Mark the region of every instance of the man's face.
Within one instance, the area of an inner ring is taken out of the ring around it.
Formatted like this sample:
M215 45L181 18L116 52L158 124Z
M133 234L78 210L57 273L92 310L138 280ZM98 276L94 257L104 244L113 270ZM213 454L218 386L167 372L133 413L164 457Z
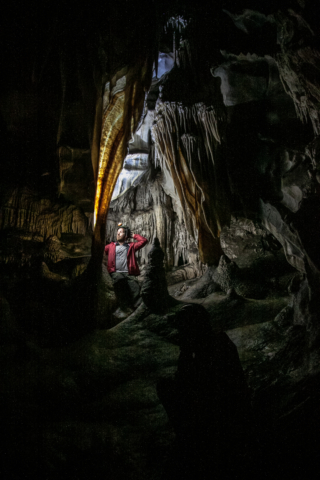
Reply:
M126 241L125 240L126 235L125 234L125 230L123 228L119 228L117 232L117 241L122 242Z

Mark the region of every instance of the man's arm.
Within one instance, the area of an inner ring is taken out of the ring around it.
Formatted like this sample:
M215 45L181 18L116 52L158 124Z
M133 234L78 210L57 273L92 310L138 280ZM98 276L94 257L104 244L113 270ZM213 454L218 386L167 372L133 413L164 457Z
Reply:
M147 239L143 237L138 234L132 233L132 236L135 241L136 239L136 242L134 242L134 250L136 251L144 247L148 242L148 240Z

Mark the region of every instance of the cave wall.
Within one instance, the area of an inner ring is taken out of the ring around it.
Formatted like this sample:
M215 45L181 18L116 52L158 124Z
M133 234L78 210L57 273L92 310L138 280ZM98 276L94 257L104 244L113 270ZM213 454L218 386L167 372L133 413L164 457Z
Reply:
M221 232L230 226L231 218L244 218L258 223L278 239L290 264L303 274L312 274L312 284L317 285L318 265L317 221L318 199L318 136L317 71L319 62L313 12L311 4L283 2L276 12L272 3L256 12L249 4L234 11L226 1L215 17L203 17L203 6L196 11L187 2L182 16L173 16L169 22L142 2L140 16L153 19L157 27L140 31L138 25L126 31L127 20L135 10L127 5L123 19L117 12L121 10L113 6L108 15L97 15L95 9L82 10L76 18L70 10L61 14L56 8L42 7L38 14L46 19L24 45L22 40L35 22L35 13L29 12L21 36L11 41L11 51L2 53L8 66L8 76L2 80L2 225L2 258L4 263L29 264L33 257L55 263L53 259L80 258L87 263L91 253L100 261L106 233L110 240L114 236L117 219L135 216L132 225L152 238L158 234L164 247L167 268L186 262L194 264L197 275L203 271L202 264L217 264L222 254ZM108 226L106 220L108 208L126 154L148 156L153 169L161 169L161 175L149 174L150 188L138 178L125 194L119 186L120 196L112 200ZM21 62L19 69L12 60L15 55ZM29 44L32 54L29 59L25 52ZM90 237L94 232L93 247L90 251ZM142 254L142 264L146 262L146 249ZM146 217L141 213L145 208L150 212ZM47 254L48 248L57 253ZM5 28L4 34L13 37Z
M158 169L152 173L149 169L145 174L145 176L136 187L132 187L126 192L111 202L107 223L107 241L111 241L115 238L119 222L130 226L132 232L141 234L149 240L149 245L139 252L140 265L146 265L148 261L148 256L154 237L158 238L165 253L165 258L164 262L167 270L190 262L195 272L195 276L199 276L202 272L202 263L200 262L197 244L187 231L182 214L182 208L176 208L170 196L166 194L162 186L162 172Z
M135 7L126 5L122 17L120 4L107 13L85 8L75 17L70 9L61 13L57 7L44 6L37 12L28 12L21 34L15 38L6 26L2 33L9 38L10 50L2 52L8 75L2 79L1 101L2 183L2 257L7 263L12 248L7 246L7 237L19 239L15 242L25 245L25 231L38 237L32 248L45 253L48 237L64 235L68 251L86 257L90 256L89 237L94 232L93 255L100 259L105 239L108 206L129 145L129 155L142 154L151 156L155 167L161 167L161 175L154 184L152 203L160 211L144 223L157 225L149 235L158 234L163 242L168 266L175 266L179 257L184 263L193 238L197 245L201 263L217 265L223 252L219 238L223 228L229 226L232 216L257 221L280 241L289 263L302 273L310 270L316 278L318 269L318 244L316 239L318 199L318 63L317 37L312 4L283 1L276 12L273 2L257 11L250 4L233 7L228 2L210 7L216 16L203 15L204 7L195 10L189 2L182 8L183 14L165 18L145 2L140 2L140 18L153 18L155 27L141 30L137 24L130 28L130 15L136 16ZM118 199L112 208L112 214L134 212L131 196L129 200ZM24 15L22 8L15 20L17 26ZM139 199L142 195L142 187L135 187ZM170 201L173 213L166 217ZM177 234L168 233L177 224ZM173 254L171 245L177 245L177 252ZM36 22L37 30L28 36ZM168 230L161 223L166 218ZM37 200L26 200L26 194ZM184 223L188 233L182 233Z
M263 469L272 478L283 472L303 471L319 459L319 413L319 60L318 17L315 1L274 0L262 5L253 0L212 2L208 4L163 0L86 5L42 5L33 9L21 1L6 5L0 52L5 66L0 89L1 283L1 386L0 413L6 477L31 478L40 473L50 479L102 477L163 480L168 477L164 465L174 450L175 435L156 390L157 382L176 375L180 344L175 325L176 306L162 315L153 314L142 304L125 322L113 317L118 305L104 264L97 276L88 267L94 230L94 203L99 217L94 254L99 266L105 238L113 240L119 220L150 239L158 236L164 250L170 294L183 302L201 303L209 314L213 331L225 330L236 346L252 395ZM127 153L148 155L148 168L134 184L111 200L112 190ZM192 266L192 274L202 278L188 278L175 269L180 259ZM140 261L145 266L149 247L142 250ZM159 59L168 63L153 74ZM95 199L97 178L101 188Z
M118 80L127 75L127 84L141 80L134 65L139 63L144 75L152 75L152 60L154 56L154 42L149 30L142 30L129 21L135 8L123 2L116 7L109 8L96 4L91 6L60 8L59 1L29 9L20 1L16 7L8 5L3 18L12 18L12 26L4 24L1 32L2 62L6 67L6 73L1 80L1 119L0 140L2 155L1 166L2 256L6 262L11 251L10 238L14 237L19 244L23 243L24 230L38 235L36 243L28 247L44 251L47 239L54 234L60 240L61 233L70 235L63 240L70 245L69 254L75 244L84 244L78 250L78 255L89 256L92 250L86 239L92 236L95 221L93 214L99 166L100 141L106 122L116 128L111 117L105 115L110 100L120 96L122 121L124 128L130 127L122 144L124 148L131 135L130 104L133 89L118 88ZM139 120L144 100L144 87L137 84L133 90L141 96L132 129ZM142 17L153 18L154 14L146 2L140 2ZM37 219L40 212L46 214L49 220ZM120 155L118 168L120 169L125 155ZM111 85L110 95L106 93L106 85ZM145 61L151 65L144 71ZM63 212L68 209L68 220ZM121 8L126 14L120 16ZM81 219L72 220L72 215ZM102 232L104 244L105 228Z
M259 215L264 226L277 236L287 253L288 260L300 271L304 271L304 255L301 240L311 222L296 215L298 233L293 232L283 217L297 213L303 198L317 198L317 64L316 35L313 28L312 6L283 2L281 14L275 13L271 3L259 13L248 9L235 14L226 1L211 26L209 20L203 20L202 7L196 13L188 3L185 7L185 18L193 18L192 22L171 22L160 36L158 30L141 32L136 36L132 28L122 37L120 31L126 31L126 20L120 19L115 6L110 15L97 15L94 9L82 10L76 18L70 10L61 15L57 8L43 6L38 13L39 17L46 18L23 46L22 40L35 22L36 16L31 12L25 17L25 26L20 36L10 42L10 51L3 53L10 81L2 79L2 137L4 192L12 184L28 185L36 194L52 200L57 197L83 209L92 227L92 197L100 167L101 178L115 179L125 157L124 150L117 161L117 173L108 175L109 167L103 166L103 146L98 160L101 133L105 122L112 127L110 99L129 93L130 78L140 77L138 71L129 73L136 49L143 44L142 64L154 55L156 31L162 49L170 53L162 53L157 61L169 58L171 72L159 70L162 81L154 84L145 102L150 114L158 98L154 127L156 158L174 180L174 188L170 188L173 201L180 200L189 234L197 241L202 262L217 263L221 254L219 237L222 226L229 224L231 212L252 217ZM136 124L145 113L142 93L136 113ZM317 263L315 248L308 244L307 258L313 263ZM158 19L141 1L143 15ZM110 199L98 192L96 200L96 210L102 197L108 206ZM131 113L123 105L123 115L130 115L125 121L129 126ZM206 40L198 35L201 29L211 34ZM79 176L86 177L89 182L79 187ZM249 51L249 45L255 45L255 54L238 53ZM126 6L126 19L135 11ZM25 54L28 47L33 52L30 60ZM16 17L17 26L23 14L22 10ZM209 37L215 47L208 50ZM113 184L107 184L107 191L113 191ZM86 34L78 27L86 24ZM21 62L17 69L13 58ZM146 152L146 144L137 147ZM97 236L104 236L105 226ZM4 35L13 36L4 28ZM166 117L166 127L160 126ZM111 34L115 43L108 42ZM132 134L128 133L124 145ZM147 37L151 44L146 47ZM41 48L36 47L42 39ZM103 207L105 219L107 208Z
M262 26L269 41L264 48L263 54L239 54L223 51L219 61L215 52L211 53L217 66L211 68L211 73L219 82L205 77L201 65L199 46L193 46L190 31L187 26L182 34L183 40L177 54L182 60L163 88L157 102L157 112L153 128L155 144L159 155L175 180L175 185L181 185L179 195L184 206L188 229L192 232L194 221L200 233L199 245L202 261L215 262L214 251L220 256L218 237L223 226L229 223L231 214L259 220L283 245L288 261L300 271L305 271L304 263L307 258L299 236L289 224L306 199L312 198L317 201L315 158L310 155L310 145L314 144L317 130L310 118L316 114L311 112L308 118L297 111L297 94L292 103L287 84L291 73L297 83L297 75L288 63L286 69L281 62L293 54L288 46L294 37L299 45L315 42L315 34L303 22L299 14L288 13L288 17L262 14L246 9L242 15L233 15L226 12L234 22L234 28L246 33L246 42L255 37ZM298 46L301 63L317 65L316 50L310 57ZM239 35L239 50L243 45L243 35ZM305 82L301 76L301 89L305 87ZM196 102L201 97L206 103ZM194 70L200 78L194 79ZM276 53L278 47L282 53Z

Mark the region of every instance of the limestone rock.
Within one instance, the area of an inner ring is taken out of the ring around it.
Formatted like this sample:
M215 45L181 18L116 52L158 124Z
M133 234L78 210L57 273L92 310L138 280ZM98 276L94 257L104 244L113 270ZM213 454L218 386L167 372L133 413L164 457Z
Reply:
M125 319L133 313L133 309L129 308L124 309L120 307L114 312L113 313L113 317L115 317L116 321L116 323L118 323Z
M201 274L202 265L199 259L198 250L195 245L195 241L188 233L178 205L172 199L166 192L161 177L155 176L149 170L137 186L132 186L126 191L111 202L107 223L107 238L111 241L116 238L117 226L119 222L129 225L132 232L138 233L145 237L149 240L149 244L136 254L141 267L146 264L152 241L155 237L159 238L165 254L164 258L166 269L170 269L174 266L178 266L179 262L192 264L197 276Z
M158 238L155 238L153 242L152 247L148 255L149 263L145 270L144 280L141 287L141 296L146 306L153 312L159 313L160 312L164 312L168 306L169 299L165 271L163 265L164 254L161 248Z
M274 321L280 328L289 327L293 322L293 310L292 306L287 305L289 306L284 307L275 318Z
M101 329L110 328L120 322L123 318L118 318L113 316L112 313L115 309L117 302L113 287L112 281L106 267L103 264L101 274L97 273L96 282L96 291L94 301L94 315L96 319L96 326Z
M267 231L257 224L248 219L241 217L236 218L232 216L230 224L225 226L222 230L220 238L221 240L221 245L225 255L234 262L241 268L250 266L254 261L257 258L264 253L264 240L267 236Z
M181 297L184 301L188 301L190 299L195 299L204 298L217 291L220 291L222 287L214 279L214 273L216 269L215 267L209 266L203 275L200 279L195 281L195 282L188 285L188 289L183 293Z
M226 293L230 288L234 288L238 278L239 278L239 269L235 263L231 261L225 255L220 258L219 265L215 273L214 277L216 281Z
M235 262L230 261L227 256L222 256L220 260L218 268L213 272L213 281L220 286L225 293L234 290L238 295L250 298L264 298L268 292L267 284L260 280L260 282L256 282L250 277L250 273L246 275L246 272L238 267Z
M289 95L291 96L295 106L297 114L303 122L309 117L315 134L319 135L320 131L319 110L319 82L316 76L309 74L310 70L319 69L320 61L320 56L318 51L313 48L314 32L306 20L302 16L291 10L286 13L280 12L275 16L278 30L278 41L281 48L281 52L277 54L276 58L279 68L281 78Z
M34 191L29 188L18 188L9 193L2 205L2 229L14 228L36 233L47 238L51 235L56 235L60 237L62 233L72 232L85 234L88 227L88 222L84 213L74 205L61 201L54 202L47 198L42 198Z
M92 2L85 8L57 8L56 2L40 2L36 12L25 2L8 2L4 28L0 29L4 72L0 89L1 285L9 304L1 303L5 319L0 328L5 344L1 350L1 443L5 477L34 479L36 469L45 478L105 478L138 480L188 477L183 461L176 462L173 431L155 390L158 380L176 374L179 338L174 327L175 310L171 308L159 316L144 305L113 327L112 313L117 306L106 271L89 273L84 257L91 254L93 178L98 179L97 197L101 247L105 236L105 216L129 144L129 155L148 155L148 168L138 183L123 182L109 212L107 236L113 239L117 223L122 220L151 241L157 236L162 244L166 271L176 266L189 277L189 265L198 276L171 287L181 291L180 299L201 304L210 312L213 329L226 331L237 347L253 397L261 452L254 459L265 477L276 479L281 471L293 478L299 470L312 479L319 452L319 236L319 179L320 89L319 18L317 1L283 0L262 5L257 0L249 3L255 9L225 14L216 2L197 2L171 2L169 10L162 9L169 2L141 2L141 9L133 2ZM22 353L11 341L16 341L12 316L31 341ZM284 289L292 272L284 267L283 258L302 275L291 281L288 298ZM164 61L149 96L153 65ZM223 257L218 268L204 269L200 259L216 266L223 252L233 263ZM283 251L260 229L258 222L281 243ZM155 296L165 299L165 291L149 291L152 307ZM140 252L140 263L147 268L148 248ZM172 451L174 474L164 467ZM247 458L245 477L250 478L251 457ZM157 45L164 49L163 55L157 56ZM173 15L166 28L162 31L168 15ZM149 132L155 120L153 139ZM210 75L210 66L219 78ZM183 19L181 11L192 17Z
M53 282L62 282L66 280L68 279L56 273L50 271L46 263L44 262L42 262L40 269L40 274L43 279Z
M221 78L221 91L225 106L232 106L251 101L256 101L269 96L274 95L282 91L282 87L276 62L271 56L263 57L248 53L247 55L240 54L239 56L233 55L229 55L224 52L225 61L217 68L211 71L213 76ZM246 83L250 82L250 88L242 88Z
M60 177L60 195L63 195L66 200L79 207L85 212L93 213L95 188L93 174L90 150L83 150L75 148L60 146L59 151Z
M184 280L189 280L198 276L193 264L188 264L183 266L174 268L166 274L167 282L168 285L173 285L177 283L181 282Z
M1 220L2 236L5 240L0 255L0 263L33 266L43 260L51 265L67 258L72 257L89 256L91 252L91 232L88 219L82 209L65 201L61 198L51 199L42 197L35 190L25 187L9 191L4 197L1 208Z

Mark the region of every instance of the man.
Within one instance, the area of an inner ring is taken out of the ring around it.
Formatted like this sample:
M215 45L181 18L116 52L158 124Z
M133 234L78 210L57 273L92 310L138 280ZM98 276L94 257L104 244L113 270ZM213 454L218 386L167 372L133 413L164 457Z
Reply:
M139 275L140 271L135 256L135 252L142 248L148 243L147 239L137 234L131 234L129 227L125 226L118 224L117 237L117 242L112 242L105 246L105 252L108 256L107 267L112 279L116 295L119 301L121 307L125 309L134 305L139 296L139 285L134 277ZM128 243L129 238L132 238L137 241Z

